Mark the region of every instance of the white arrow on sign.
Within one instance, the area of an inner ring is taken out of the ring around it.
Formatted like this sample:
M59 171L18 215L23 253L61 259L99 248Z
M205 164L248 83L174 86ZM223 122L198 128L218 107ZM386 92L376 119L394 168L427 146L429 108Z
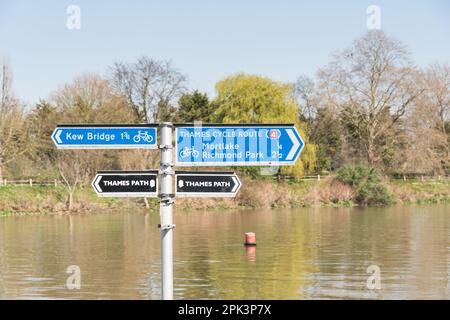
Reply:
M288 136L289 136L293 143L293 145L291 149L286 157L286 160L292 160L297 150L300 146L300 142L299 141L295 135L292 129L287 129Z
M96 188L97 193L101 193L102 192L102 188L101 190L99 183L102 177L101 175L97 175L97 176L93 183L95 190Z
M55 137L55 141L56 139L57 143L61 144L62 142L61 138L60 137L60 136L62 132L62 130L58 129L56 132Z
M232 176L232 179L234 183L234 186L231 192L234 193L236 193L238 188L239 188L241 184L240 183L238 179L237 180L237 176Z
M145 171L98 171L91 184L98 196L109 197L157 197L158 191L157 177L158 173L156 170L149 170ZM101 182L106 180L112 183L106 184ZM120 184L121 181L127 183ZM120 182L115 184L114 182Z

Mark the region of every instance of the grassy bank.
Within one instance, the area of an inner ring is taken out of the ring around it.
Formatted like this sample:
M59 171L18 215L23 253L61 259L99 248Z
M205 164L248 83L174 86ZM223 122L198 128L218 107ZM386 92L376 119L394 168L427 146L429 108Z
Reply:
M0 216L16 214L41 214L64 213L69 213L66 208L67 198L68 198L66 190L61 186L35 186L21 185L19 186L11 185L0 186ZM106 198L98 197L89 185L78 189L74 195L74 204L70 213L93 212L100 210L113 210L123 208L146 208L143 199L125 198ZM149 199L150 205L150 209L156 210L157 199Z
M257 208L306 207L314 206L323 207L340 207L356 205L354 188L333 178L324 179L320 181L315 180L279 182L271 177L254 180L247 178L242 178L242 188L236 198L190 198L176 199L176 209L181 210L193 210L197 209L218 210L248 207ZM0 186L0 215L68 213L66 207L67 194L63 187L45 186L9 186ZM393 203L402 204L419 204L450 203L450 181L446 180L438 181L413 181L392 180L383 182L392 195ZM145 210L145 202L139 198L98 198L89 185L78 189L74 196L75 201L72 213L94 212L127 208ZM149 199L149 210L158 211L157 199Z

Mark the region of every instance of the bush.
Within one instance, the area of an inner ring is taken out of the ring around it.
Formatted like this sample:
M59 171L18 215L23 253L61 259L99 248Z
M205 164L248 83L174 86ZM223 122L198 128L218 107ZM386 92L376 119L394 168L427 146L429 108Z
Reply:
M361 205L385 205L393 203L393 198L383 183L381 176L377 169L368 167L363 165L347 165L337 170L336 179L349 185L353 188L355 192L353 198L355 202Z

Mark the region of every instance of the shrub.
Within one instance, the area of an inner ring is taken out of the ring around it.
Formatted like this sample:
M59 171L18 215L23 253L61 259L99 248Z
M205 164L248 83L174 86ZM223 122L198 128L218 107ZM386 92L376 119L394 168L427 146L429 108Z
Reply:
M360 205L386 205L393 202L393 198L383 183L380 173L377 169L368 167L363 165L347 165L337 170L336 179L349 185L354 189L354 193L353 200Z

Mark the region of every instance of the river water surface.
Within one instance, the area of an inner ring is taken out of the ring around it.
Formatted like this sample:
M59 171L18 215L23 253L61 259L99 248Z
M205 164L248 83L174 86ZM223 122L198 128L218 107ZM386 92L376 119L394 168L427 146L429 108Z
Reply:
M179 299L401 299L450 299L450 206L436 206L378 208L267 210L253 210L210 212L175 212L174 257L174 298ZM160 256L159 215L133 212L124 213L4 217L0 218L0 299L160 299ZM72 265L79 266L81 273L81 288L69 290L66 285L67 268ZM381 273L381 289L370 290L367 286L367 268L372 265L379 266ZM249 231L256 232L257 247L243 247L243 235Z

